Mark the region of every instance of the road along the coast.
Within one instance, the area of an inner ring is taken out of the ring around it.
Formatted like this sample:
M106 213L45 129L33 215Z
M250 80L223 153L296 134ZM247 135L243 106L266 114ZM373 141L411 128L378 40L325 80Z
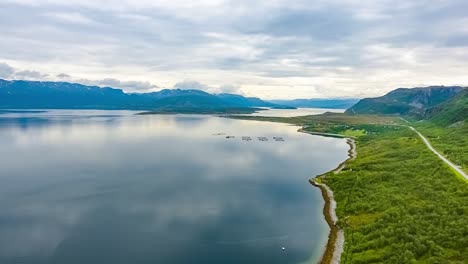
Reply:
M433 147L427 139L418 131L413 127L411 126L407 126L411 129L419 135L419 136L423 141L427 147L443 161L448 165L451 167L463 177L467 180L468 180L468 176L461 168L454 164L442 155L436 150Z

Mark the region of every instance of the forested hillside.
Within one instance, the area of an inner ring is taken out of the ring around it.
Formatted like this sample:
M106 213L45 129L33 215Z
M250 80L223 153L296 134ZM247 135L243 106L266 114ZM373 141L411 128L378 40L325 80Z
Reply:
M401 88L394 90L383 96L374 98L366 98L361 100L346 111L349 114L382 114L405 115L412 116L418 118L423 118L427 110L440 104L456 96L465 89L464 87L452 86L453 87L437 86L430 86L432 87L414 88L410 89L406 88Z

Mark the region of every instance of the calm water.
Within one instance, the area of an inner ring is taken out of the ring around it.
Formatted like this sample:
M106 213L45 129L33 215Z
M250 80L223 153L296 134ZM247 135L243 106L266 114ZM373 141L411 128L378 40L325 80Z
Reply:
M119 111L53 111L44 113L0 113L0 263L268 263L302 263L317 260L326 241L329 230L322 216L323 203L320 191L309 184L308 178L331 169L346 158L348 147L344 140L307 135L296 132L297 127L280 124L226 119L217 117L188 115L135 116L133 112ZM272 140L273 135L283 137L285 141L279 142ZM253 141L242 141L240 136L251 136ZM257 141L258 136L269 137L269 141ZM218 132L237 137L229 140Z
M315 108L309 108L287 109L271 109L265 108L269 110L261 111L259 111L252 114L247 114L250 115L258 116L279 117L292 117L297 116L316 115L321 114L326 112L341 113L345 113L343 112L347 109L337 109Z

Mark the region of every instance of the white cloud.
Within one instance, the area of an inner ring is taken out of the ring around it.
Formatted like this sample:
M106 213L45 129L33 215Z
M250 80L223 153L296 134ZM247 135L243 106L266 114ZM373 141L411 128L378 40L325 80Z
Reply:
M149 82L143 81L134 81L136 80L122 81L117 79L111 78L107 78L103 79L94 80L90 79L74 79L70 81L86 85L105 87L118 88L123 90L126 92L150 92L155 90L159 90L159 86L156 85Z
M206 85L196 81L188 80L184 80L184 81L176 83L173 88L178 89L188 90L192 89L203 90L209 90L210 88L210 87Z
M202 90L207 92L216 94L221 93L228 93L239 94L244 95L245 94L240 85L228 84L220 85L216 86L214 85L212 86L201 83L197 81L189 80L184 80L184 81L176 83L173 87L175 89L193 89Z
M60 22L64 22L80 24L92 24L93 22L91 19L79 13L75 12L68 13L64 12L59 12L55 13L48 13L42 14L45 16L54 19L58 20Z
M222 93L226 93L237 94L244 95L245 94L242 89L241 86L237 85L221 85L219 88L219 92Z
M55 80L63 81L80 83L86 85L94 85L104 87L120 88L128 92L144 92L156 90L160 88L155 84L151 83L147 81L125 80L124 81L113 78L95 79L87 79L83 78L79 79L74 78L70 75L65 73L60 73L52 75L35 70L26 70L15 68L5 63L0 62L0 78L24 80L45 81L57 81Z
M467 66L468 35L464 25L468 18L468 2L461 0L433 0L430 5L424 0L405 1L373 0L354 1L350 0L317 0L312 4L306 0L239 1L219 0L203 0L196 3L164 0L108 0L104 1L86 0L9 0L0 2L0 29L3 33L0 45L0 60L23 69L32 69L53 77L65 71L78 79L97 80L113 79L122 81L113 83L129 90L147 90L153 82L163 87L173 87L183 80L197 80L204 84L201 89L218 92L226 89L264 98L375 96L397 87L426 84L468 84ZM227 84L232 84L233 89L221 88ZM138 83L125 83L136 79Z
M5 63L0 63L0 78L11 78L15 70L14 69L14 68L9 65Z
M107 79L100 80L96 83L101 86L106 86L118 88L122 88L126 90L131 90L129 91L136 90L143 91L152 89L159 88L158 86L145 81L121 81L116 79L110 78L105 78Z

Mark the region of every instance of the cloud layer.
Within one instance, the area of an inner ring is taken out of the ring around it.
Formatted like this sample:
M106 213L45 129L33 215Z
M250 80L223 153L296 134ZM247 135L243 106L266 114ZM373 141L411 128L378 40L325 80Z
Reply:
M468 31L465 26L468 22L468 3L463 0L406 1L370 0L357 1L319 0L314 2L303 0L282 1L278 0L255 2L243 0L203 0L193 4L189 2L160 0L152 1L108 0L104 1L76 0L60 1L9 0L0 2L0 29L3 34L0 49L0 76L11 75L8 66L26 71L21 75L54 79L68 79L63 75L71 75L74 79L102 80L97 82L120 84L121 88L135 90L156 89L155 82L160 87L171 87L193 80L205 89L216 92L231 91L268 98L325 97L354 97L379 95L394 88L436 84L468 84Z

